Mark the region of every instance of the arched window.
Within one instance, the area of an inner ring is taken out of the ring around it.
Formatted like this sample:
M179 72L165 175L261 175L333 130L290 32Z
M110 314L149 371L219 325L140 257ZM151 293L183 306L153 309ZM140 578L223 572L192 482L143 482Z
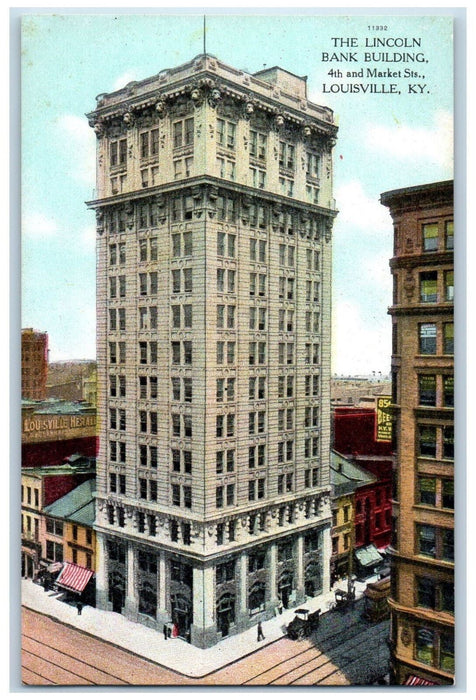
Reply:
M257 613L265 609L265 583L258 581L253 584L249 590L248 601L249 614L252 615Z

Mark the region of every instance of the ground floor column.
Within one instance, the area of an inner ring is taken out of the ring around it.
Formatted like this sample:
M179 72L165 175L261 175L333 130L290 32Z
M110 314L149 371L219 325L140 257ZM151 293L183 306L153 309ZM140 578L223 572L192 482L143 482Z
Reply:
M269 589L270 605L273 611L275 610L278 604L277 579L277 543L271 543L269 550Z
M237 581L236 589L237 591L236 622L238 631L248 628L249 615L248 612L248 556L246 552L242 552L238 558L236 571Z
M330 526L326 526L322 531L322 591L325 595L330 589L330 574L331 544L331 530Z
M95 573L96 591L96 605L99 609L110 610L111 608L108 597L108 557L105 534L96 531L96 569Z
M134 545L129 541L127 552L127 581L126 596L124 610L124 614L130 619L137 620L138 606L135 577L136 559L136 551Z
M296 604L299 604L306 600L304 577L304 535L300 534L297 538L296 547Z
M160 611L166 611L166 587L167 583L166 576L166 563L165 554L162 550L159 553L159 560L158 583L158 607Z
M215 617L215 571L213 566L204 568L194 567L193 572L193 622L191 626L191 643L201 648L206 648L211 646L217 642L217 631Z

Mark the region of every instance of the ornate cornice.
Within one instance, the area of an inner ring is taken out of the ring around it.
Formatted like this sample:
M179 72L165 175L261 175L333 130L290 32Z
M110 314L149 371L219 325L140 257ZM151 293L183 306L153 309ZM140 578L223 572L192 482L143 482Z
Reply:
M99 95L97 99L97 109L87 114L89 124L100 138L111 123L123 124L130 129L145 111L155 111L159 118L163 118L179 98L188 98L191 102L191 107L198 108L206 101L210 107L216 108L225 98L234 102L240 117L248 119L259 112L271 119L270 125L274 130L290 129L297 130L301 138L308 140L315 138L326 140L326 145L330 150L334 145L338 127L333 123L320 119L302 111L283 104L279 90L275 90L270 98L264 96L251 90L249 85L239 86L224 78L206 72L200 76L193 76L167 88L162 89L155 87L150 93L139 98L135 93L138 83L130 83L122 92L122 96L118 92L118 101L114 104L106 105L107 94ZM301 107L306 107L306 102L302 101Z

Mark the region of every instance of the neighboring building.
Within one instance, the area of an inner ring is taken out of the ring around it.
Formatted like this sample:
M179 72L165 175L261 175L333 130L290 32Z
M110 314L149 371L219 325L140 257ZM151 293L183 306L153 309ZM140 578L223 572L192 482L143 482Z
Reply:
M376 410L367 408L335 407L334 412L334 434L333 445L334 449L373 475L376 479L370 484L358 489L355 498L355 547L373 544L379 549L384 549L390 544L392 524L392 482L393 446L389 439L379 439Z
M356 542L355 530L356 522L355 501L356 493L359 493L359 502L362 497L362 490L372 485L377 481L374 476L334 450L331 450L331 470L330 474L332 487L332 509L333 521L331 534L332 540L332 552L330 565L331 577L331 582L348 575L350 551L355 552L356 547L363 545L362 541ZM360 516L359 525L362 521Z
M82 399L87 403L95 407L97 406L97 371L95 367L89 375L82 380Z
M331 380L331 407L344 406L351 406L375 409L379 397L383 395L389 395L391 392L391 381L384 378L380 378L373 380L366 377L342 377L338 378L334 376Z
M56 560L54 556L54 549L56 545L57 533L61 532L62 540L61 545L63 556L60 561L69 562L94 571L96 567L95 558L95 534L93 528L95 516L94 494L95 488L95 479L89 479L44 508L45 526L45 540L46 560Z
M80 454L92 458L96 457L98 446L98 437L96 413L96 408L88 404L51 399L43 401L22 401L22 468L40 467L44 465L60 465L72 454Z
M394 256L390 262L394 283L393 305L390 309L393 326L392 366L396 453L394 483L394 538L392 554L392 590L390 603L392 612L392 673L395 684L415 684L419 681L443 685L452 684L454 676L454 388L453 253L453 181L447 181L383 193L380 201L389 208L394 223Z
M181 635L203 648L272 615L279 597L289 607L303 601L307 592L328 591L330 546L329 417L331 262L331 230L336 213L332 192L332 150L337 129L330 110L307 101L306 80L277 67L252 75L230 67L205 54L188 63L98 98L96 110L88 116L97 136L97 200L89 203L97 212L97 248L98 408L101 425L97 483L98 605L160 629L172 617Z
M63 534L63 528L59 527L57 532L50 533L51 537L46 537L45 526L43 512L44 508L71 491L83 482L88 480L95 472L95 461L78 455L73 455L63 465L45 466L41 468L22 469L21 480L21 531L22 545L21 549L22 563L22 577L36 578L39 572L54 562L62 562L64 558ZM47 545L47 538L51 543Z
M48 369L48 381L46 389L48 398L60 399L71 402L78 402L83 401L94 406L96 405L95 391L96 373L96 365L95 361L87 360L74 360L70 361L59 361L50 363Z
M48 371L48 333L36 331L31 328L22 329L21 338L21 361L22 383L22 398L32 400L42 400L46 398L46 387Z

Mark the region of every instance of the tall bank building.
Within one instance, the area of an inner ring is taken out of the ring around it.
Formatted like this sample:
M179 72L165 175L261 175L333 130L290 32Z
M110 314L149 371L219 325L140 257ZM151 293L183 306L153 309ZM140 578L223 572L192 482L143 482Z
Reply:
M331 111L307 100L306 80L276 66L252 75L224 64L210 55L201 55L190 62L108 94L98 95L96 109L87 116L97 136L97 197L87 204L97 212L97 314L98 408L101 426L97 476L96 527L98 546L97 605L159 630L166 623L175 622L180 635L203 648L271 616L280 599L287 608L329 589L331 509L329 500L331 237L335 208L332 191L332 151L337 131Z

